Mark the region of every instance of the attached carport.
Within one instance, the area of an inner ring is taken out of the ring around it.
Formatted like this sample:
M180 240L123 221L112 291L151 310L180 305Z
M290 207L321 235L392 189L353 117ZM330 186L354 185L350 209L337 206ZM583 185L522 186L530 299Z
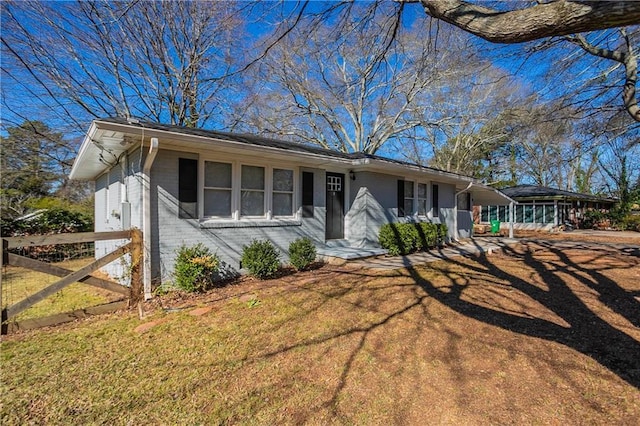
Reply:
M470 182L466 188L459 189L456 195L455 211L456 229L456 239L459 239L457 222L458 218L457 209L458 204L457 201L458 195L465 193L470 193L472 197L474 205L509 205L509 238L513 238L514 232L514 207L517 202L501 192L484 184L474 182Z

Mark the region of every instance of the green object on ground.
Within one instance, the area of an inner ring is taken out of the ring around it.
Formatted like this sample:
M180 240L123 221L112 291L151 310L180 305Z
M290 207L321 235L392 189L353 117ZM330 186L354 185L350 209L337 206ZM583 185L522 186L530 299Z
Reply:
M500 232L500 226L501 222L498 220L491 220L491 232L495 234Z

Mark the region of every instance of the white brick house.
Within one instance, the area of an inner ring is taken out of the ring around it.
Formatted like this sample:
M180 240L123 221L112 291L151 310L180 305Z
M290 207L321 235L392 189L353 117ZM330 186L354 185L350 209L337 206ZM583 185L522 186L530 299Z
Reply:
M310 237L319 247L331 240L342 240L354 247L377 246L379 228L383 223L403 221L424 221L447 224L450 238L469 237L472 231L471 207L474 203L488 205L509 204L512 200L468 177L362 153L345 154L309 146L248 135L233 134L115 118L94 120L87 133L73 167L70 178L95 181L95 231L119 230L134 227L142 229L145 247L145 295L151 297L151 283L170 280L176 249L183 244L205 243L222 259L230 270L238 270L242 246L254 239L269 239L285 254L290 242L301 236ZM96 257L113 248L106 244L97 244ZM119 276L118 265L111 265L108 272Z

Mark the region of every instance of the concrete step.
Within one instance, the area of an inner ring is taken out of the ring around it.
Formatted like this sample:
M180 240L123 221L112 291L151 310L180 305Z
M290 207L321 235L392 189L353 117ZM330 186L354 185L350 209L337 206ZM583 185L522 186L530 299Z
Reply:
M335 239L333 240L327 240L325 243L325 247L332 247L330 248L339 247L349 247L351 246L350 242L346 239Z

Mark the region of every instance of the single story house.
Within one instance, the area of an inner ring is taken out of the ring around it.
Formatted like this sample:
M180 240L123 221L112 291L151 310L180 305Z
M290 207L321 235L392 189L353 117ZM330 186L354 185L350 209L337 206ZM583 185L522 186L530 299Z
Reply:
M514 207L513 225L514 229L550 230L561 225L569 224L580 228L585 214L589 210L598 210L607 213L615 203L614 199L579 193L547 187L530 185L520 185L502 189L501 192L518 203ZM482 224L486 224L494 220L498 220L502 222L509 222L510 216L509 206L500 205L480 205L474 207L474 222Z
M71 179L95 181L95 231L105 231L138 228L143 230L145 296L150 298L152 285L171 278L176 248L202 242L218 255L230 271L239 271L242 247L254 239L269 239L280 250L285 261L289 243L299 237L308 237L320 248L331 242L362 248L378 246L378 233L381 225L388 222L425 221L447 224L450 238L470 237L473 228L471 208L474 202L489 205L507 204L513 201L499 192L468 177L404 162L361 153L342 153L311 146L250 135L236 134L144 122L134 119L108 118L94 121L88 130L70 174ZM101 256L114 248L114 242L98 242L95 256ZM121 278L126 274L126 265L110 265L106 271Z

